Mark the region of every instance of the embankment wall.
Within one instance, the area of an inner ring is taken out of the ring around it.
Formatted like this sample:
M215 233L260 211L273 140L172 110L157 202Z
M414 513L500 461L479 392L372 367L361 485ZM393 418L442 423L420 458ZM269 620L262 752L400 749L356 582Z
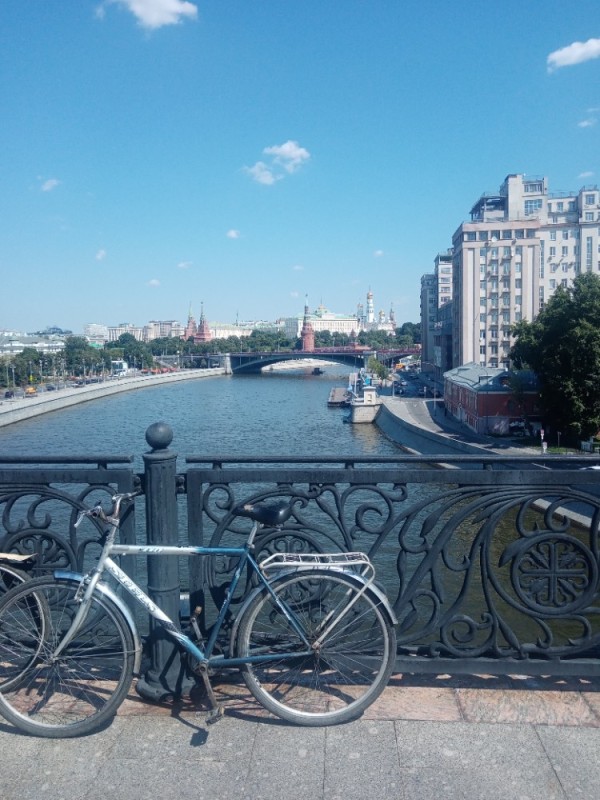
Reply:
M225 375L225 369L220 367L209 369L186 370L160 375L143 375L121 378L97 384L90 384L75 388L66 388L51 392L43 392L33 397L5 400L0 401L0 427L49 412L66 408L77 404L128 391L159 385L216 376Z

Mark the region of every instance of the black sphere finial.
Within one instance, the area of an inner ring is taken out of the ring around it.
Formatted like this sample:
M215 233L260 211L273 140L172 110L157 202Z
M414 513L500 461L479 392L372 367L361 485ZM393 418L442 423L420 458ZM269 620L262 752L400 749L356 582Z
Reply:
M156 422L148 427L146 431L145 437L148 444L153 450L159 450L168 448L173 439L173 430L170 425L164 422Z

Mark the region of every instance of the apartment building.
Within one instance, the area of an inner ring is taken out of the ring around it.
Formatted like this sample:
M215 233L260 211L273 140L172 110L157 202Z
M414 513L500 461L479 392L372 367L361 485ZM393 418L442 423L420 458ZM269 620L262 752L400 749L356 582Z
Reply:
M423 275L421 281L421 298L422 356L421 360L422 370L433 374L436 380L441 382L444 371L452 367L451 358L447 356L452 334L452 328L448 321L448 314L452 306L453 286L452 278L453 264L452 250L450 249L437 255L434 261L434 273Z
M461 224L453 236L452 283L453 289L452 358L453 366L470 363L493 367L509 368L509 352L514 340L510 333L511 326L522 319L533 320L559 285L570 286L576 275L586 271L600 272L600 192L597 187L585 187L577 192L549 193L546 178L533 178L515 173L506 177L498 192L482 194L471 209L470 220Z

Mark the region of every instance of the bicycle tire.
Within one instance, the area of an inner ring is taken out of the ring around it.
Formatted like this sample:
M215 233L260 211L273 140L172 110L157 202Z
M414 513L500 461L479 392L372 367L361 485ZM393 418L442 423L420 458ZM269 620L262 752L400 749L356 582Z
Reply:
M19 585L31 579L31 575L28 573L7 563L0 563L0 596L4 595L7 592Z
M42 597L36 596L30 605L28 622L35 629L33 634L28 634L22 631L21 636L27 636L27 639L18 639L14 626L9 625L5 626L0 622L0 693L6 692L15 687L36 661L40 654L45 634L49 627L49 610ZM9 594L11 595L32 579L26 578L7 591L0 599Z
M394 668L396 655L396 633L377 594L368 589L359 597L360 584L342 573L316 570L282 577L272 583L271 588L300 625L311 646L323 631L318 627L332 610L337 609L338 621L319 647L308 654L305 644L266 588L257 594L243 614L237 639L237 656L243 658L264 655L269 661L245 664L241 672L251 693L266 709L286 721L305 726L323 726L343 723L357 718L383 691ZM342 606L346 608L355 600L354 604L343 615L338 611Z
M0 601L0 715L23 732L46 738L64 738L86 735L98 729L114 715L127 694L133 678L135 649L133 633L119 608L107 597L97 592L93 595L87 616L72 640L57 659L51 660L52 654L68 629L80 603L77 597L78 584L46 576L27 583L10 591ZM8 684L2 679L12 677Z

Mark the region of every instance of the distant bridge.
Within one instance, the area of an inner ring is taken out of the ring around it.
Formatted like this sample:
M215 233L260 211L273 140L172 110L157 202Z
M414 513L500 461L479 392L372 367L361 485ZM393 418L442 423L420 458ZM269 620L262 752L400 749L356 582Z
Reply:
M159 356L155 359L165 367L190 366L201 367L204 360L211 367L222 366L227 367L235 374L259 373L263 368L285 361L315 359L345 364L355 370L366 367L370 356L375 356L390 368L400 359L413 355L421 356L421 347L412 347L377 350L363 345L315 348L312 352L297 350L258 352L245 352L226 354L202 354L174 356Z
M344 364L356 370L366 367L370 357L375 356L389 367L398 360L409 355L420 355L420 348L412 348L377 350L363 346L342 346L332 347L316 348L311 352L298 350L274 352L250 352L221 355L223 359L228 358L230 367L233 374L259 373L263 368L285 361L315 359L325 361L331 361Z

